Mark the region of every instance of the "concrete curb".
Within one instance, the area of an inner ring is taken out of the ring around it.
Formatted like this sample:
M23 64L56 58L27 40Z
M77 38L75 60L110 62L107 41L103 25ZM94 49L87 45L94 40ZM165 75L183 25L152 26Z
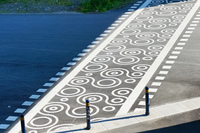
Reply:
M111 118L91 123L91 130L85 130L86 124L82 124L74 126L68 127L67 126L68 130L63 132L65 132L65 133L69 132L73 133L77 132L82 133L93 133L102 132L106 131L123 127L139 123L153 120L171 116L177 114L183 113L198 109L200 108L200 97L196 98L194 98L178 102L174 103L169 103L164 105L153 107L150 108L150 114L149 116L145 116L145 109L142 111L137 111L129 113L126 115L115 117L111 117Z

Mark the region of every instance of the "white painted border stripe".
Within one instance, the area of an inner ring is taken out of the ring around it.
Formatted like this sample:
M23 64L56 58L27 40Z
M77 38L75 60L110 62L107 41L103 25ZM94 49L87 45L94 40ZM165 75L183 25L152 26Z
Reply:
M26 114L26 119L25 123L27 124L38 112L40 110L44 107L44 105L48 103L55 95L56 94L72 79L77 75L80 71L81 70L104 48L122 31L134 18L138 16L151 1L152 0L147 0L139 9L131 14L130 17L125 20L116 30L111 33L109 37L108 37L93 51L78 65L59 83L44 97ZM20 122L18 122L14 127L10 129L9 133L15 133L20 131ZM115 22L117 22L116 20Z
M200 0L199 0L195 3L194 7L191 10L187 15L176 31L172 37L168 42L160 54L156 59L144 76L140 81L136 87L134 89L130 95L127 99L126 101L122 106L116 115L117 116L127 114L132 106L135 102L143 90L146 85L149 81L153 75L164 59L175 43L191 19L192 18L199 7L200 5Z

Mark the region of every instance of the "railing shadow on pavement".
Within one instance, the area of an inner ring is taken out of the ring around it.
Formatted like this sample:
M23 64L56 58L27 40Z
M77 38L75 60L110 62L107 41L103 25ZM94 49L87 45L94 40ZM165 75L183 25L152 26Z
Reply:
M92 122L91 123L91 124L100 123L108 122L122 120L134 118L147 116L144 114L140 114L142 115L127 116L126 117L112 118L103 120ZM85 128L79 128L75 129L66 131L56 132L57 133L67 133L79 131L88 130Z

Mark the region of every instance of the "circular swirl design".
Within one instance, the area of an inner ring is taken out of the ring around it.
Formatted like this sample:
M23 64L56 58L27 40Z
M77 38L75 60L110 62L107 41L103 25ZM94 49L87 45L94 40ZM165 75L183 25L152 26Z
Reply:
M165 47L162 45L152 45L148 47L148 50L159 51L160 51Z
M171 16L177 14L177 11L164 11L162 12L161 12L157 15L162 16Z
M136 35L136 38L148 38L146 39L151 38L152 38L156 36L157 34L153 32L143 32L141 33Z
M55 115L45 114L39 113L43 115L38 117L37 116L30 120L29 125L27 125L28 128L33 129L47 129L51 127L52 127L58 123L58 119Z
M73 108L71 112L68 110L65 111L66 115L71 117L74 118L85 118L86 117L85 112L85 108L86 110L85 106L81 106ZM91 116L93 116L99 113L99 108L98 107L94 105L90 105L90 112Z
M120 34L124 36L124 35L128 36L127 35L131 36L129 35L136 35L141 32L140 30L136 29L130 29L128 30L123 30Z
M95 57L92 61L92 62L101 63L109 62L111 59L111 57L107 56L97 56L99 57Z
M180 9L180 7L178 6L164 6L160 8L160 10L169 11Z
M92 83L94 84L91 84L97 88L106 89L116 87L120 85L122 81L120 79L112 77L113 78L105 79L98 80L96 84Z
M114 68L112 69L108 69L100 73L102 74L99 74L103 77L107 78L110 77L118 77L123 75L124 73L123 69L118 68Z
M126 99L120 98L113 98L111 101L112 103L117 104L122 104L125 100Z
M103 111L107 112L111 112L115 110L116 108L113 106L107 106L103 108Z
M124 38L116 38L109 44L114 45L120 45L124 44L128 42L128 40Z
M76 100L79 104L84 105L85 105L85 101L88 100L91 102L89 103L98 103L102 101L104 96L104 94L98 93L91 93L89 94L85 94L81 96L79 96Z
M70 84L77 86L83 85L89 83L90 81L90 79L85 77L77 77L73 78L70 82Z
M99 72L108 68L108 65L101 63L97 63L93 64L90 64L85 67L84 67L82 71L87 72Z
M136 64L138 65L134 65L132 68L132 70L137 71L147 71L149 69L150 65L146 64Z
M168 26L166 24L158 23L153 23L151 24L147 26L146 25L146 29L151 30L158 30L166 28Z
M141 15L135 18L137 20L143 21L147 21L153 18L153 16L145 15Z
M112 94L113 96L120 97L127 98L129 94L131 94L132 91L134 91L130 88L119 88L114 90L113 89Z
M103 38L101 43L85 59L90 59L85 62L83 61L80 72L79 72L64 83L63 88L57 92L52 100L56 102L50 102L43 107L39 112L27 125L29 133L39 133L48 130L48 132L60 132L61 130L66 131L73 124L67 124L67 122L74 122L74 124L79 124L85 121L85 103L87 99L90 101L90 110L92 118L91 121L105 120L102 116L103 113L114 116L132 93L133 93L135 86L140 82L142 77L148 72L150 67L180 25L193 7L197 0L184 1L176 0L152 0L150 4L132 19L131 17L127 17L124 19L129 19L128 23L123 23L128 26L122 28L113 30L113 34L116 30L118 34L112 38ZM116 24L120 27L120 23L116 22ZM65 120L65 124L61 123ZM77 119L76 122L72 120ZM129 13L125 14L129 16ZM101 40L100 38L96 40Z
M143 25L144 24L136 23L131 23L125 28L129 30L137 29L138 31L139 32L141 31L137 28L141 28Z
M119 45L115 46L108 46L102 51L109 52L117 52L125 49L127 48L123 45Z
M154 18L150 20L149 19L149 23L163 23L170 22L170 19L166 18Z
M140 59L138 57L134 56L126 56L128 57L123 57L118 59L116 63L116 64L127 65L134 64L138 62L139 62Z
M63 97L75 97L83 94L87 91L86 90L84 87L80 86L71 86L73 87L68 87L64 88L58 93L57 94L58 96Z
M50 104L46 105L43 109L43 111L46 113L56 113L60 112L64 110L64 106L60 104Z
M142 59L146 61L154 60L153 59L153 57L143 57Z
M142 49L138 49L134 48L136 49L127 49L123 51L120 52L120 55L125 56L134 56L138 55L142 53L144 53L146 52Z
M142 39L134 41L134 44L132 45L143 46L149 45L154 43L154 40L152 39Z
M136 82L136 79L125 79L124 82L128 84L131 84Z
M135 78L142 78L145 74L145 72L141 71L139 72L133 72L131 75Z

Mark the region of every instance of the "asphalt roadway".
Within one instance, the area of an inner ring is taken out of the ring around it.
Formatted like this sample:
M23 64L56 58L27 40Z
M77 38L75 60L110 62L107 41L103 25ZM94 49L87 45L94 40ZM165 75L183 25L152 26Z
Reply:
M28 98L40 88L44 86L42 85L49 80L53 76L64 66L80 53L105 30L120 16L127 10L127 7L124 8L107 12L102 14L81 14L77 13L57 14L0 14L0 75L1 79L0 86L0 124L4 123L7 124L11 121L5 121L8 116L16 115L14 112L17 108L22 107L23 102L30 99ZM29 107L23 106L24 109Z
M88 98L91 102L91 111L92 121L102 121L111 116L119 116L127 113L144 110L144 94L138 92L142 92L142 88L147 84L150 88L151 107L156 107L167 103L180 102L184 100L195 98L200 96L199 89L199 56L198 33L200 32L198 28L200 18L199 1L194 0L188 1L164 1L162 6L162 1L147 0L144 7L150 4L150 8L139 10L130 15L130 12L124 15L115 22L115 28L109 29L117 29L109 32L112 39L104 38L97 49L93 49L75 68L58 83L52 87L52 90L31 110L27 113L28 121L26 125L29 132L37 132L58 131L69 132L75 126L85 121L85 114L84 101ZM109 133L118 132L189 132L199 132L199 109L174 115L160 119L145 122L120 128L104 131ZM129 105L131 100L135 100L134 105ZM166 108L166 111L173 111L173 108ZM120 20L125 21L119 27ZM19 129L19 124L12 129ZM109 127L109 123L103 127ZM119 32L121 34L114 35ZM137 97L135 93L139 94Z

